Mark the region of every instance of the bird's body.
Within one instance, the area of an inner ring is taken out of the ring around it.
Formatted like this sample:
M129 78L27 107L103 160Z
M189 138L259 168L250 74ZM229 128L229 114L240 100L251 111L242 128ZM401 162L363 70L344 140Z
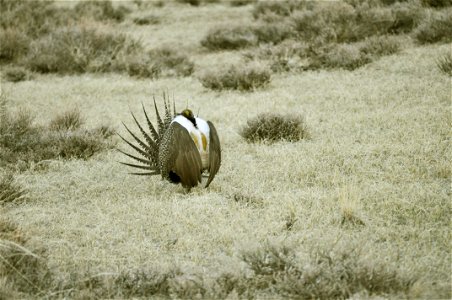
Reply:
M202 182L202 172L208 172L209 174L205 187L208 187L218 171L221 163L221 151L219 139L215 128L211 122L194 116L191 110L187 109L183 110L180 114L175 114L175 108L172 115L165 100L165 117L163 121L160 117L154 100L159 131L155 130L147 115L146 111L143 109L151 135L147 134L138 122L133 114L132 115L146 142L142 141L126 127L127 130L138 143L140 147L134 145L121 136L121 138L136 151L144 157L140 158L120 150L118 151L146 165L138 165L127 163L122 164L137 168L152 171L145 173L132 173L142 175L154 175L161 174L162 178L174 183L181 183L184 188L189 189L196 186Z

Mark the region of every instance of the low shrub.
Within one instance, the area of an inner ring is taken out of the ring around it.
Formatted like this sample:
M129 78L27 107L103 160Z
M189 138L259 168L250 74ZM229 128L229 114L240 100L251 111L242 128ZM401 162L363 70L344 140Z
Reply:
M253 29L249 26L241 26L227 27L217 28L209 31L207 35L201 40L201 45L205 47L210 50L231 50L243 48L256 45L258 41Z
M309 69L321 69L340 68L349 70L353 70L371 62L385 55L390 55L398 52L400 48L400 44L396 38L388 36L374 36L363 41L349 44L331 44L327 46L316 49L310 54L310 62L308 66Z
M215 90L220 90L229 89L245 91L253 90L265 86L270 82L271 76L270 70L266 67L259 64L248 64L240 67L233 65L219 70L213 71L205 72L199 79L204 87Z
M8 81L13 82L17 82L31 79L32 77L29 71L22 67L17 67L11 66L13 67L6 67L3 72L3 77Z
M424 6L429 7L439 8L452 6L452 1L450 0L423 0L421 1Z
M124 34L117 34L99 31L92 28L74 27L70 28L61 28L33 42L26 61L26 65L32 70L43 73L72 73L95 72L107 72L125 68L126 67L117 65L122 63L121 58L143 51L141 43L130 38Z
M14 115L8 112L3 103L0 124L0 166L13 166L19 162L25 163L27 167L34 163L49 159L70 158L86 159L98 152L106 149L112 147L111 143L106 139L112 134L112 130L105 126L90 130L85 129L80 127L81 123L81 118L77 112L69 112L57 117L51 121L49 126L37 126L33 124L33 118L29 112L22 111Z
M410 2L397 2L390 7L394 19L393 23L388 30L388 33L398 34L403 33L408 33L412 31L419 23L423 17L424 13L422 7L416 2Z
M263 60L267 62L273 72L286 72L303 70L306 66L306 58L309 46L305 44L294 40L288 39L277 45L262 45L256 50L254 50L244 53L244 58L250 61L259 60Z
M229 5L234 7L241 6L245 6L251 4L253 4L257 2L257 0L232 0L228 1Z
M269 21L280 20L280 19L291 15L295 10L304 8L305 6L304 1L284 0L282 1L259 1L255 4L253 9L252 14L255 19L260 19Z
M188 4L194 6L199 6L201 4L201 0L177 0L177 2L185 4Z
M145 16L137 17L133 19L133 22L137 25L156 25L161 23L161 18L155 15L147 15Z
M261 114L254 118L248 121L246 126L241 129L240 134L246 141L251 142L265 141L270 143L282 140L293 142L303 139L309 138L309 133L307 127L303 118L299 116L289 115L284 115L272 113L270 114Z
M437 61L437 65L440 70L444 73L450 76L452 76L452 56L451 52L447 52L449 53L445 54L438 59Z
M440 11L435 11L426 17L414 31L414 35L418 42L422 44L441 42L447 43L452 41L452 8L448 8Z
M123 6L121 6L114 8L111 1L98 1L90 0L88 1L82 1L78 2L74 9L76 14L80 17L85 17L91 18L98 21L106 21L110 20L120 22L124 20L126 15L130 12L128 9Z
M150 62L159 70L159 75L164 76L188 76L192 74L194 70L194 63L184 54L172 48L168 47L163 47L151 50L148 53Z
M290 25L284 22L280 22L276 23L267 23L255 25L252 28L253 32L257 39L259 43L268 43L277 44L290 37L293 35L293 30Z
M4 29L0 28L0 62L13 62L27 53L30 43L30 39L24 33L17 29L13 28L8 28Z

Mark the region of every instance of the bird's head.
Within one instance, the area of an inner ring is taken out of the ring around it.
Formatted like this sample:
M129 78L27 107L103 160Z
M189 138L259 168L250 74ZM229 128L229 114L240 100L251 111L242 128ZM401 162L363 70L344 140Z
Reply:
M184 116L186 118L191 121L194 125L195 127L196 125L196 121L195 117L193 113L190 109L184 109L181 113L180 115Z

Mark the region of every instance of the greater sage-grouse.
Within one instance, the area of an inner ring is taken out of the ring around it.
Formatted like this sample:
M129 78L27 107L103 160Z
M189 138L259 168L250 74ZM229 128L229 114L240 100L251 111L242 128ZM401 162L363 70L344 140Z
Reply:
M161 174L162 178L174 183L181 183L183 187L189 190L201 183L203 172L207 171L209 175L205 187L209 186L219 169L221 162L221 151L219 138L216 129L212 123L195 116L190 109L185 109L180 113L176 113L175 104L173 100L173 113L171 110L167 96L164 95L165 114L161 119L154 97L154 105L157 122L157 131L151 122L143 104L142 106L147 125L149 129L149 133L145 131L132 112L133 118L144 139L140 139L123 123L126 129L138 144L136 145L119 135L124 141L138 153L141 157L133 155L118 149L122 153L142 164L136 164L120 162L128 166L144 170L144 172L130 173L138 175L156 175Z

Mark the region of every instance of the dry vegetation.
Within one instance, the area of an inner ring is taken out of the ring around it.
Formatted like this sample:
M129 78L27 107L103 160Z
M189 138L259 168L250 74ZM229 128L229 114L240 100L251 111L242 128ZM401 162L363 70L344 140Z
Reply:
M0 101L0 299L48 298L53 299L145 298L262 299L398 298L451 299L450 273L451 167L451 0L395 1L390 0L317 2L234 0L204 0L96 2L0 1L0 53L2 97ZM187 105L215 124L222 142L223 165L209 189L196 188L186 195L182 189L156 178L133 177L118 163L123 157L112 148L120 139L112 134L134 112L151 105L152 94L168 90L175 98L178 109Z

